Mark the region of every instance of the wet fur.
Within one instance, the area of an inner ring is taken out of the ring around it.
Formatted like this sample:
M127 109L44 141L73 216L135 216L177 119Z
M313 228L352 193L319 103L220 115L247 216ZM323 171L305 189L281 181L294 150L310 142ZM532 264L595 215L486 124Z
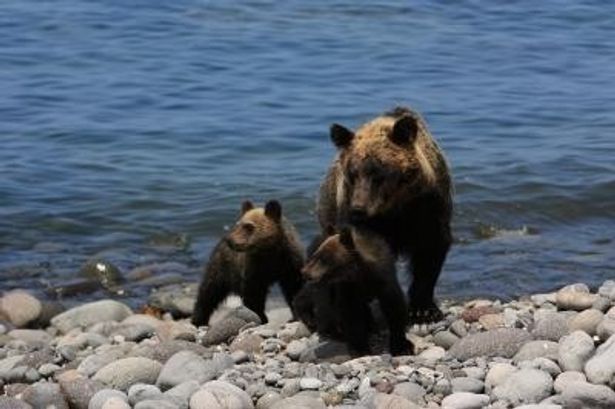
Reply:
M359 355L365 355L371 352L368 342L370 333L374 331L373 317L369 305L374 300L378 301L387 321L390 335L390 349L392 354L396 355L412 353L413 345L405 339L405 329L408 323L404 296L396 277L394 258L385 242L369 233L367 236L353 229L325 238L310 258L303 270L308 282L295 299L295 310L298 316L310 329L315 330L322 335L347 342L351 351Z
M267 220L264 209L243 209L243 214L235 227L215 247L205 268L205 273L199 288L192 321L195 326L207 325L211 315L222 301L230 294L235 294L240 296L245 306L257 313L264 324L268 321L264 311L267 294L272 284L279 283L286 301L290 307L294 298L304 283L300 271L303 264L303 250L294 227L283 216L277 221ZM250 223L263 224L256 227L256 232L262 236L254 236L249 248L239 251L236 244L243 219L249 219ZM260 233L258 229L263 229L266 233Z
M414 324L440 320L443 316L434 301L434 289L452 241L450 225L452 214L452 187L449 169L444 156L419 114L407 108L397 108L365 124L356 131L349 143L345 144L347 137L335 139L333 134L334 143L338 144L339 152L321 185L317 211L320 224L323 229L330 225L340 226L347 223L369 230L385 238L396 255L409 258L413 280L408 290L410 315ZM392 142L390 136L397 121L408 117L413 119L417 135L405 145ZM352 200L357 198L366 202L368 211L366 217L357 218L352 215ZM368 183L376 180L380 183Z

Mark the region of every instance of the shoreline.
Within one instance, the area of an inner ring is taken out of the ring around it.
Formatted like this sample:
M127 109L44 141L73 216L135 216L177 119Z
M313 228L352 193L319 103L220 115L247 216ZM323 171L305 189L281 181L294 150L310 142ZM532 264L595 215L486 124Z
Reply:
M406 335L415 343L416 355L393 357L378 348L382 340L374 336L375 350L381 354L352 359L343 343L320 339L299 322L287 322L291 312L281 303L268 303L269 324L260 325L256 316L233 298L215 313L208 327L194 328L185 317L194 301L194 293L179 284L173 291L159 290L151 294L147 307L135 312L121 302L111 299L82 303L64 312L22 290L8 291L0 300L0 408L30 408L45 407L91 409L136 408L215 408L225 409L338 408L343 409L420 408L446 409L467 408L615 408L615 281L607 280L593 293L585 283L570 284L553 293L525 295L511 301L476 299L467 301L447 300L440 303L447 319L431 326L411 327Z

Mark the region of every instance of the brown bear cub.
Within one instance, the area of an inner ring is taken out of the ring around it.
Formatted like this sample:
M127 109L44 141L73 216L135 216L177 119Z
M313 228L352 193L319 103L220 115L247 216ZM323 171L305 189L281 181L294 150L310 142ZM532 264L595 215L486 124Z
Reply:
M395 259L386 242L370 234L365 235L356 229L345 228L338 234L332 235L324 240L309 259L302 271L308 282L295 301L295 309L299 318L307 321L308 327L315 327L317 332L336 338L340 338L348 344L351 351L360 355L370 354L369 335L373 329L372 317L369 304L373 299L377 300L386 319L389 331L390 351L392 355L413 354L413 345L405 338L405 329L408 323L407 306L396 276Z
M331 126L331 139L339 151L321 186L318 205L318 218L323 231L328 225L340 226L347 223L353 226L369 230L385 238L396 255L409 258L413 279L408 291L410 316L413 323L426 323L440 320L443 316L434 301L434 289L451 243L452 189L450 173L444 156L419 114L407 108L399 107L363 125L355 132L336 124Z
M246 307L257 313L263 323L268 322L265 312L265 303L270 286L278 281L287 304L291 307L293 299L302 286L303 282L301 271L303 264L303 250L295 228L282 214L282 208L278 201L273 200L266 203L265 208L255 208L251 202L247 201L243 203L240 217L233 228L215 247L206 266L205 274L199 288L192 321L195 326L207 325L211 315L220 303L231 293L239 295Z

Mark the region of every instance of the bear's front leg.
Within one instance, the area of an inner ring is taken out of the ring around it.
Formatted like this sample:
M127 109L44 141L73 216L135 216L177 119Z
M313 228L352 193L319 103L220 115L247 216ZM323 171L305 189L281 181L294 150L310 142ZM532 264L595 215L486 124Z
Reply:
M269 283L262 279L257 278L258 274L250 274L243 284L241 296L244 306L248 308L257 314L261 320L261 324L265 324L268 323L268 319L265 313L265 306Z
M438 237L425 237L422 242L413 249L410 256L413 280L408 291L409 301L409 311L411 324L423 324L437 322L444 318L443 312L439 309L434 299L434 290L451 243L450 234L443 234Z

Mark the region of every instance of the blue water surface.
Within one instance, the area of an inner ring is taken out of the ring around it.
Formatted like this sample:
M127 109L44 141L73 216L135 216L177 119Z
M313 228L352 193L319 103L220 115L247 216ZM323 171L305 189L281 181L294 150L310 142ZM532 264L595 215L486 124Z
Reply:
M396 105L409 105L422 112L450 161L456 185L455 242L438 287L440 296L507 296L550 289L569 282L583 281L593 285L615 276L615 3L595 1L389 1L323 0L305 1L137 0L3 0L0 4L0 289L29 288L38 291L75 278L81 265L92 256L106 257L125 271L144 264L173 261L189 266L184 280L195 282L212 246L236 216L242 199L279 199L306 242L316 233L314 206L318 184L335 151L328 138L328 126L335 121L353 127Z

